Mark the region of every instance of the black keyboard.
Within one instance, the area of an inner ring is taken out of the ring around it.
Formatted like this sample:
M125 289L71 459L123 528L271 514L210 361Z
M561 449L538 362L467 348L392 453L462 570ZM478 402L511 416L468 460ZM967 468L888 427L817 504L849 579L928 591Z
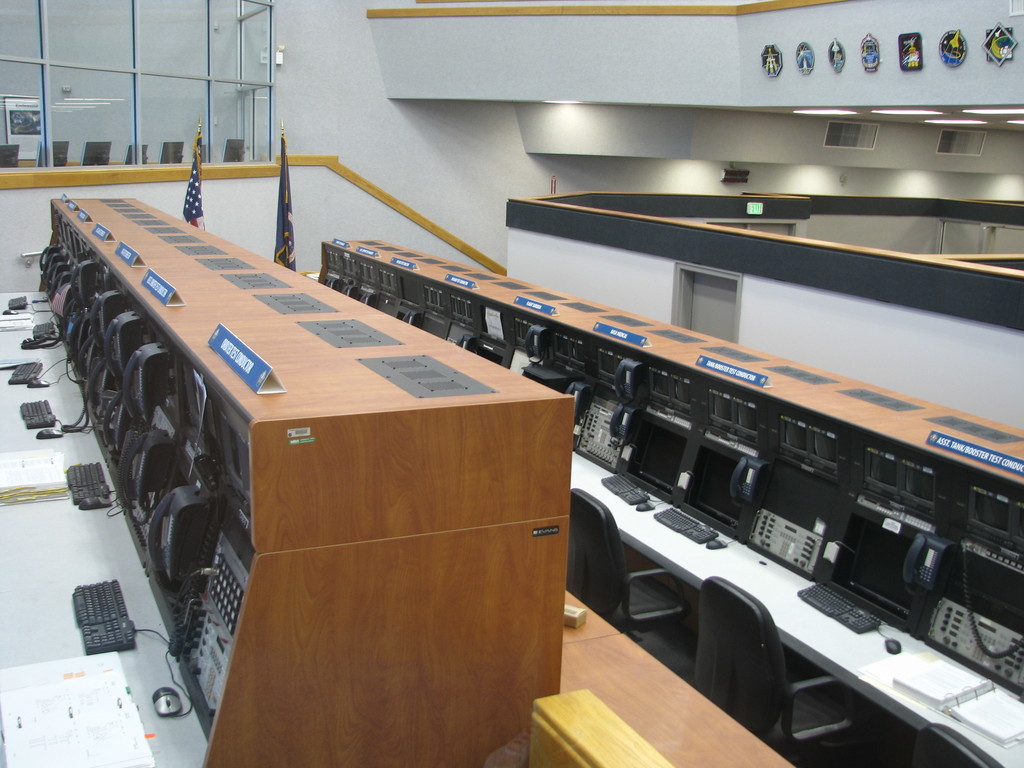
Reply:
M21 416L25 424L27 429L37 429L51 427L55 426L56 420L48 400L37 401L22 403L20 407Z
M839 622L856 633L861 634L878 628L881 624L881 620L876 616L858 607L849 600L824 584L815 584L798 591L798 596L814 608Z
M36 324L33 328L33 339L48 338L55 338L58 334L57 326L51 321L48 321Z
M28 304L26 296L17 297L9 299L9 309L14 310L23 310L27 308Z
M74 505L80 505L88 499L95 499L99 506L110 506L110 489L106 482L101 462L95 462L88 464L77 464L69 466L67 472L67 481Z
M645 491L634 484L633 482L621 475L612 475L607 477L602 478L601 482L607 489L616 495L629 505L636 505L649 500L649 496Z
M700 544L703 544L719 536L719 532L673 507L654 513L654 519L673 530Z
M16 367L12 373L8 383L14 385L23 385L38 377L42 371L43 367L41 362L37 362L24 363Z
M73 593L73 603L77 622L82 634L86 655L131 649L135 648L135 625L129 618L119 582L115 580L80 586L76 587Z

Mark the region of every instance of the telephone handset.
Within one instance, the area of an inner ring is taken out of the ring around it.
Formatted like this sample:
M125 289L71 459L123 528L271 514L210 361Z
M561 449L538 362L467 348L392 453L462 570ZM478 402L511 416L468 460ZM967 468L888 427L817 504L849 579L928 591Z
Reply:
M626 358L620 361L615 371L615 391L619 397L634 402L641 394L647 383L647 374L648 368L647 364L633 359Z
M169 354L165 347L159 341L141 345L130 357L125 367L122 385L124 396L124 403L132 417L147 420L151 418L154 407L165 400L168 394Z
M903 564L902 575L904 582L909 585L921 587L928 591L933 590L936 585L939 571L944 553L952 546L953 542L927 532L918 532L915 537L908 551Z
M527 355L531 362L542 362L547 356L550 345L551 331L546 326L539 325L531 325L527 331L524 344Z
M122 489L129 503L132 517L139 523L144 523L148 520L153 509L153 497L169 485L176 455L176 448L173 440L165 430L153 430L138 437L133 444L127 447L121 457L119 468L123 467L126 474Z
M589 408L593 394L593 387L581 380L577 380L570 383L566 390L566 394L572 395L574 399L574 434L579 433L582 420Z
M123 377L124 368L132 353L143 344L143 320L136 312L128 310L117 315L108 326L104 335L104 351L108 366L115 375Z
M643 410L643 406L632 404L619 404L613 412L609 421L609 430L613 445L620 446L630 441L640 420L639 415Z
M767 460L744 455L738 462L730 478L730 495L736 502L756 502L770 464Z
M213 511L209 502L190 486L179 486L165 495L155 509L149 526L147 546L149 557L149 567L161 588L169 592L177 592L191 573L208 564L203 562L210 526L214 519Z

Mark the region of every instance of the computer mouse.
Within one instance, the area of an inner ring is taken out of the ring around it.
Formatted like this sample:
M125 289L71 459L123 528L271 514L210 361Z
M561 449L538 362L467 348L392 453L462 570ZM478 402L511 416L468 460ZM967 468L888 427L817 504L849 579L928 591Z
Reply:
M154 692L152 698L156 714L161 717L172 717L181 713L182 709L182 703L180 695L175 689L168 687L161 687Z
M648 501L644 501L635 506L636 511L640 511L642 512L654 510L654 506Z
M43 380L36 378L38 379L32 379L27 382L27 388L42 388L49 387L50 383Z
M48 439L61 438L65 435L59 428L46 428L36 432L36 439Z
M713 550L722 549L727 546L726 542L718 538L715 538L708 541L705 545L707 549Z
M886 651L890 654L897 654L901 653L902 649L900 642L894 638L886 638L884 643Z
M78 505L78 508L82 510L89 510L110 507L112 502L107 497L84 497Z

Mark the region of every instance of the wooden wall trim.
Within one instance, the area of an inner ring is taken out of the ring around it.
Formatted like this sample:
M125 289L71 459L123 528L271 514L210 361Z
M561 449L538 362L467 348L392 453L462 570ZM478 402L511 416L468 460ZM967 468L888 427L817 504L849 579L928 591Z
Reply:
M643 5L627 6L559 5L429 8L383 9L367 9L367 18L410 18L530 16L738 16L830 4L848 0L765 0L767 1L740 5L709 6L705 5ZM500 2L503 0L470 0L474 2ZM443 2L446 0L415 0L418 2Z

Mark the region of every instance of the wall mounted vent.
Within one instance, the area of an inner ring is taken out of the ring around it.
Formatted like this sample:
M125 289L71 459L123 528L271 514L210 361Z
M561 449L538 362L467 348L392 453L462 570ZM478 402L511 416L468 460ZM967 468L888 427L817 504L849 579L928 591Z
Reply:
M840 121L828 121L824 143L824 147L874 150L879 124Z
M1024 16L1024 0L1010 0L1009 5L1009 16Z
M936 151L939 154L981 156L986 135L986 131L942 130L939 139Z

